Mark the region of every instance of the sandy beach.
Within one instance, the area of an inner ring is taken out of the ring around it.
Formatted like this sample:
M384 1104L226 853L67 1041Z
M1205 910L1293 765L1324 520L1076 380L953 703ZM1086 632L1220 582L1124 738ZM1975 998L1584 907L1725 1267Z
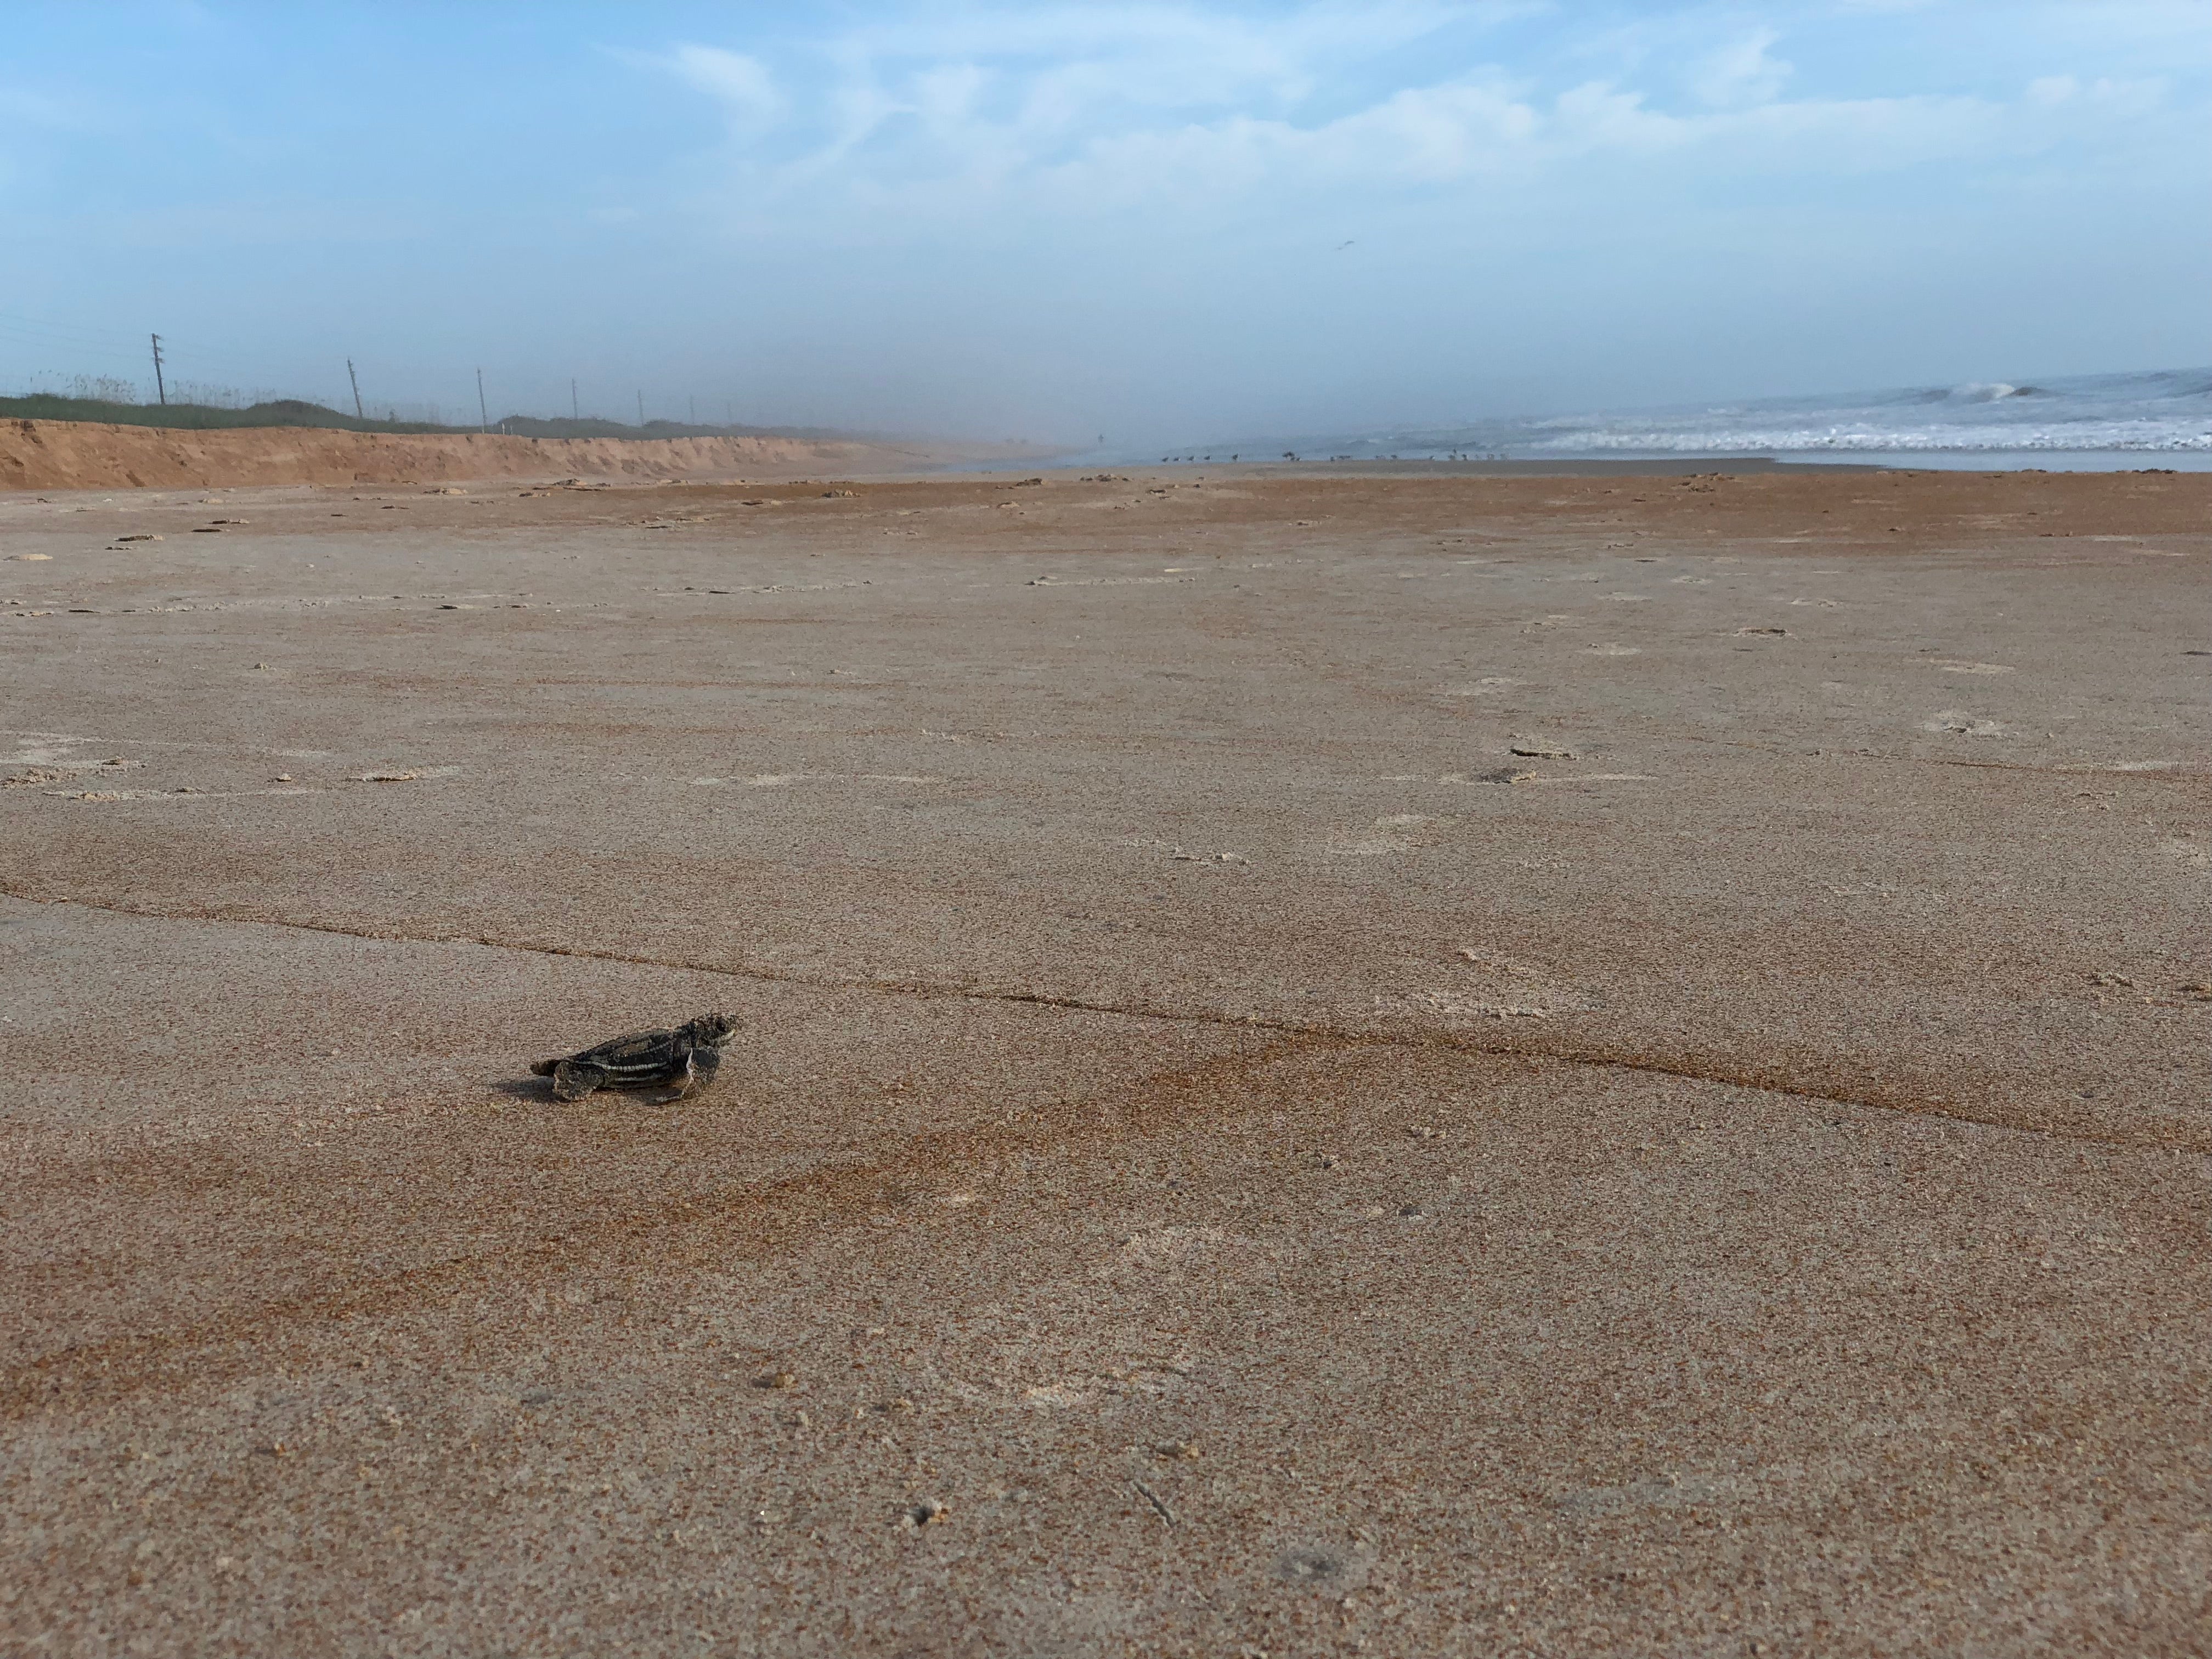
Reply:
M733 484L344 483L0 496L0 1018L5 1413L0 1649L13 1655L2201 1654L2212 1612L2212 1089L2209 476L1798 471L1553 473L1200 467ZM551 1101L531 1061L714 1008L741 1024L716 1086L690 1099Z

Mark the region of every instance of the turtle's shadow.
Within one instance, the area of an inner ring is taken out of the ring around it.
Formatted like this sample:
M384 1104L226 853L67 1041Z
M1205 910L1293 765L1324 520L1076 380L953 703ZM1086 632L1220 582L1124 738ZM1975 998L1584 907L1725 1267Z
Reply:
M490 1085L492 1092L507 1097L546 1105L578 1103L559 1102L555 1095L552 1079L532 1076L501 1079ZM585 1098L588 1100L634 1099L648 1103L678 1103L672 1100L661 1100L654 1098L664 1085L649 1085L634 1088L604 1087Z

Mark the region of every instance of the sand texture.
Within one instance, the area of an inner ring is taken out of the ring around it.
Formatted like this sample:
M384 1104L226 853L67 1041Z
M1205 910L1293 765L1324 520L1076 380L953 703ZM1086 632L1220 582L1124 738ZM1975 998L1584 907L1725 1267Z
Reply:
M857 474L899 473L960 462L1021 459L1014 447L783 438L543 439L486 434L379 434L302 427L179 430L88 422L0 420L0 490L61 490L323 484L377 484L562 477L636 481L781 477L824 469Z
M1108 477L556 490L302 488L0 501L0 1200L1 1653L29 1655L2202 1655L2212 1625L2212 967L2210 477L2161 476L1343 477L1170 469ZM531 1061L717 1008L742 1026L710 1092L554 1103Z

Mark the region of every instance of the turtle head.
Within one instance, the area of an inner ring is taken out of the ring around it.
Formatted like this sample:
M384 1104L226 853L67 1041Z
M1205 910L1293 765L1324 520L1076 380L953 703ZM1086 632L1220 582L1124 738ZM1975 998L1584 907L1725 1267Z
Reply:
M729 1015L715 1012L697 1018L689 1023L689 1029L695 1042L719 1048L728 1042L737 1030L737 1022Z

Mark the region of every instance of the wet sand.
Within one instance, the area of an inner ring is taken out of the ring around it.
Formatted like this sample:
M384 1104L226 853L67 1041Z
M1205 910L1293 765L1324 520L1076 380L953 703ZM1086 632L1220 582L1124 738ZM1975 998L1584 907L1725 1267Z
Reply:
M0 498L0 1048L6 1049L3 1650L28 1654L2196 1654L2212 1613L2212 1247L2208 1227L2212 478L2156 475L1350 476L1191 467L1094 477L538 491L307 489ZM714 1007L743 1024L714 1091L682 1103L551 1102L531 1060Z

